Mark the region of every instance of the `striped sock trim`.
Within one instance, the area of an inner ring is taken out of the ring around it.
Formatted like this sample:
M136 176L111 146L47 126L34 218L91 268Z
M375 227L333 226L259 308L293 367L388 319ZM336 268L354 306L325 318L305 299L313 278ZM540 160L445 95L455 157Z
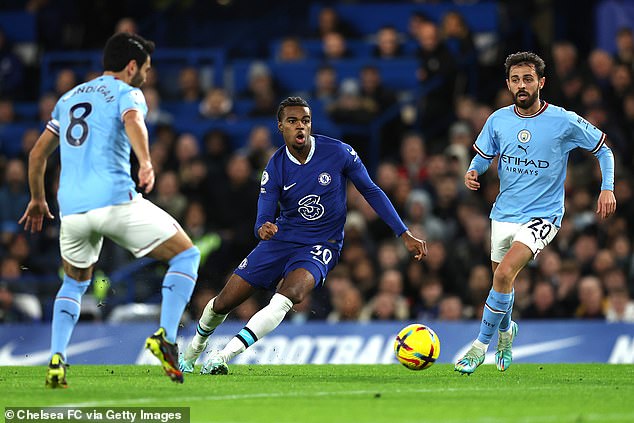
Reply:
M258 340L257 336L248 328L245 326L236 336L244 345L246 349L247 348L253 344Z
M198 323L196 330L199 335L205 337L209 337L214 332L215 328L210 330L206 330L201 327L200 323Z
M504 311L492 308L488 303L485 303L485 307L491 312L497 314L506 314L507 311L505 309Z

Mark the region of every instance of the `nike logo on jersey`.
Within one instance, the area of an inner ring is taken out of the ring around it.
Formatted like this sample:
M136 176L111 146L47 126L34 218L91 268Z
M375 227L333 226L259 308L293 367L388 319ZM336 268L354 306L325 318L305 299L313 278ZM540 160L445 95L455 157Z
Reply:
M283 186L283 190L286 191L290 189L297 184L295 183L292 184L287 186L288 185L285 185Z

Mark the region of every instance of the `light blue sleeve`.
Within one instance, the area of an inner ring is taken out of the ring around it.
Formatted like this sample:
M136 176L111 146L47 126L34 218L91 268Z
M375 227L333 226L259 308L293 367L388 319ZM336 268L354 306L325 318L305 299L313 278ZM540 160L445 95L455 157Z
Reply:
M487 120L476 140L473 147L477 154L472 160L468 170L476 170L480 176L487 171L492 161L499 152L499 144L495 135L492 122L494 118L493 114Z
M603 142L602 145L599 149L595 154L599 162L600 167L602 176L601 190L608 190L613 191L614 189L615 167L614 164L614 157L611 149Z
M60 120L59 101L55 106L53 110L51 115L51 119L47 122L46 128L58 136L60 135Z
M575 113L570 111L565 111L568 118L568 131L567 131L564 143L566 152L578 147L582 148L591 152L594 154L599 151L599 150L605 141L605 134L586 120Z
M132 109L139 110L142 114L145 119L148 109L144 96L141 90L137 88L133 88L128 91L121 94L119 105L119 116L123 116L124 113Z

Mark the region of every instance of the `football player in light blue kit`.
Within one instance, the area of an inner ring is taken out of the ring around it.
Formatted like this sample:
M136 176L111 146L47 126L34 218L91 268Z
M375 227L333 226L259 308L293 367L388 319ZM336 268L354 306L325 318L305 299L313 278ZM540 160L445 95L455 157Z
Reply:
M207 304L198 323L197 332L180 361L181 371L192 372L198 356L205 350L208 338L229 313L259 289L275 291L268 305L255 314L238 334L220 351L212 354L201 370L202 374L224 374L228 372L227 362L277 327L294 304L300 303L316 287L323 286L328 272L337 264L343 243L343 229L346 217L346 192L348 179L352 182L379 215L403 241L407 249L419 260L427 254L425 242L414 237L407 229L384 192L371 180L357 153L348 145L338 140L320 135L311 135L311 110L306 101L299 97L290 97L280 103L277 114L278 126L285 143L271 158L262 176L255 232L260 242L235 270L220 293ZM274 218L279 201L280 215Z
M29 156L29 180L31 200L20 222L33 232L42 230L43 218L53 218L46 202L44 188L44 174L47 158L59 145L61 160L61 172L58 193L60 212L60 247L65 276L54 303L52 327L51 359L46 379L46 387L66 387L66 349L80 313L81 298L88 288L105 236L132 252L137 257L148 256L170 263L163 281L160 329L146 340L146 346L160 361L166 373L172 380L182 383L183 377L178 367L178 349L175 343L179 321L196 283L200 253L176 221L167 213L142 197L136 190L131 174L130 158L131 146L139 162L138 181L146 194L152 190L155 178L149 152L148 135L144 120L147 108L140 86L144 83L151 65L150 56L154 49L154 43L134 34L120 33L109 38L103 53L104 72L102 76L77 86L61 97L55 107L52 116Z
M493 272L493 286L485 303L479 335L465 355L455 365L455 371L470 375L482 363L493 334L498 331L496 362L497 369L504 372L512 363L512 343L518 331L518 326L511 318L514 296L513 287L515 278L522 268L552 241L559 229L564 212L564 185L569 152L578 147L590 151L598 158L602 175L601 191L598 198L596 213L604 220L616 211L616 200L614 194L614 156L605 143L606 137L604 133L576 114L540 100L540 91L544 85L545 62L533 52L519 52L508 56L505 62L507 85L514 98L514 104L495 111L487 120L474 145L476 153L465 176L465 185L473 191L479 188L478 176L486 171L494 157L498 156L498 171L500 182L500 190L490 214L492 222L491 235L491 256Z

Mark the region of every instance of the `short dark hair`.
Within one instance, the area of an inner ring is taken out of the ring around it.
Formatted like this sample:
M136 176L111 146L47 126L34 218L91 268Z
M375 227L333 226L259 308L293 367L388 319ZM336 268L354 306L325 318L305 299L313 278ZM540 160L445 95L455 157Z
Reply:
M301 97L297 96L291 96L293 97L288 97L281 102L278 107L277 111L277 115L278 121L282 122L282 114L285 108L291 106L295 106L306 107L310 109L310 107L307 101Z
M537 75L540 79L544 76L545 68L545 63L543 59L536 54L532 52L518 52L513 54L508 55L505 61L505 71L507 79L509 78L510 72L511 67L521 64L529 64L534 66Z
M146 61L148 56L154 52L155 47L155 43L136 34L124 33L118 33L110 37L106 43L103 54L103 62L104 70L116 72L123 70L130 60L135 60L140 68Z

